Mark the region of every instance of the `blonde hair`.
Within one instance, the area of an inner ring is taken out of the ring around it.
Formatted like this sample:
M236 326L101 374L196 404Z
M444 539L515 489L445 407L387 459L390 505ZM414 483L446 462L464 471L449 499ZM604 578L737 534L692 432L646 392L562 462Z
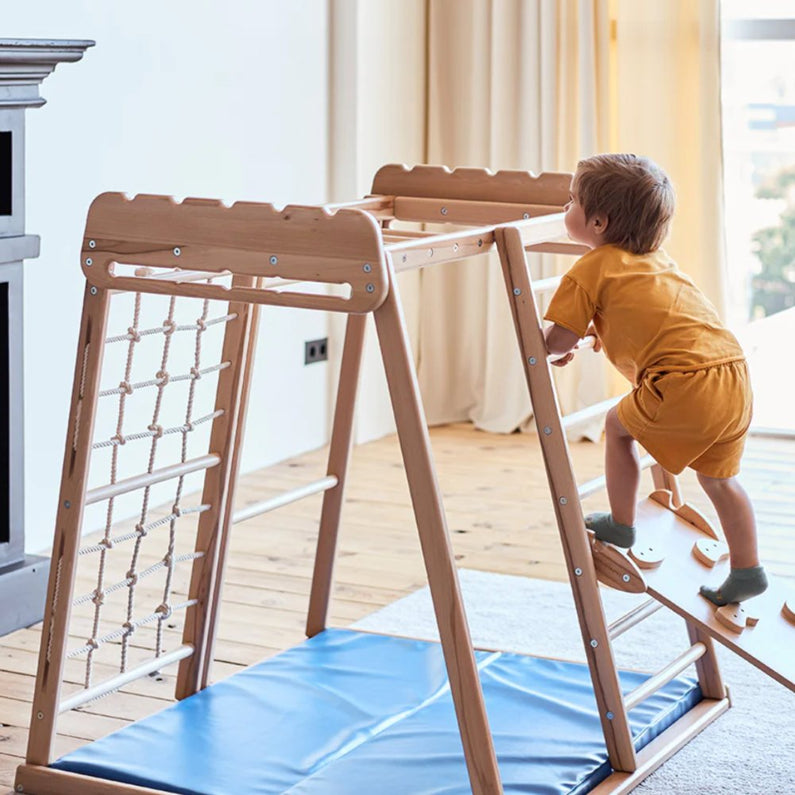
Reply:
M673 188L669 179L662 169L649 159L631 154L601 154L579 161L571 189L588 220L597 214L604 214L608 219L605 241L636 254L644 254L659 248L667 234L673 214L675 202Z

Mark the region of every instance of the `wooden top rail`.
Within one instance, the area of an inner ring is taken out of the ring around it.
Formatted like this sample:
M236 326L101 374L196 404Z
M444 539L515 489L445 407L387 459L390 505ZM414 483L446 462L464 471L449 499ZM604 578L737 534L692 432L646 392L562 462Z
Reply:
M118 192L99 195L89 209L81 259L84 274L91 284L110 289L173 294L359 313L372 311L384 301L389 286L379 224L371 214L355 207L332 210L321 207L288 206L278 211L270 204L240 202L228 207L216 200L190 198L178 203L168 196L140 195L131 200ZM303 282L350 285L350 297L296 292L275 292L260 288L182 282L178 288L167 277L123 276L115 273L116 264L184 269L219 274L226 271L238 276L288 279Z
M400 197L431 198L436 199L540 205L561 208L568 202L572 174L559 172L546 172L536 175L529 171L513 170L492 171L482 168L458 168L452 170L444 166L428 165L417 165L412 168L399 164L391 164L380 167L373 180L372 193Z

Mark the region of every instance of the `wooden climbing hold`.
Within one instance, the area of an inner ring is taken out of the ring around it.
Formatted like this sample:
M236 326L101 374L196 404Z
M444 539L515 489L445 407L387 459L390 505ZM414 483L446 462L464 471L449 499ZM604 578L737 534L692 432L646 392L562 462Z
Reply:
M786 618L795 625L795 598L785 601L781 611L785 618Z
M627 555L611 544L600 541L595 538L593 531L587 531L591 542L592 554L598 580L604 584L615 589L632 593L644 593L647 589L646 583L641 572L633 561L629 559Z
M708 567L712 567L718 562L729 556L729 550L728 546L725 542L709 538L701 538L694 543L692 551L695 558Z
M738 634L743 632L746 628L755 626L759 622L759 617L753 613L750 609L745 607L743 603L731 603L716 609L716 619L727 628L732 631Z
M629 551L629 555L637 564L641 569L651 569L659 567L665 557L665 552L662 546L659 546L642 541L634 545Z

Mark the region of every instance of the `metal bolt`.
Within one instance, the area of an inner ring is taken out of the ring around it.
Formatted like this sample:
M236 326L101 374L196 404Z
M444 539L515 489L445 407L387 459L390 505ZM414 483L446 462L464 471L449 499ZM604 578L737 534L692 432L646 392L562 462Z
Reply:
M568 502L566 497L560 497L559 501L561 505L566 505L567 503Z
M524 212L526 213L523 213L523 219L525 219L525 220L530 218L530 214L528 212Z
M591 639L590 644L591 647L594 648L598 647L598 641L595 639Z
M363 266L363 271L367 273L369 273L372 271L372 267L370 263L365 263Z
M607 719L609 720L613 720L614 718L614 713L609 711L606 714Z
M430 257L432 257L434 253L434 252L433 248L429 248L427 251L427 255Z
M375 287L373 283L368 283L366 286L366 290L368 293L372 293L375 291Z
M278 257L274 255L272 255L269 260L270 264L275 266L278 262Z
M483 243L483 240L481 239L479 239L477 245L479 246L477 247L482 247Z
M552 430L550 426L544 426L543 431L545 435L550 435L552 432Z
M404 254L402 256L402 262L407 262L407 256L408 255Z
M38 711L40 712L37 712L37 719L41 720L44 718L44 714L42 711Z
M442 215L446 215L448 214L448 210L446 207L442 207L440 212L441 212Z
M181 250L179 247L175 247L173 250L174 257L175 256L180 256L181 254Z
M528 361L530 365L535 365L537 361L536 359L537 358L532 356L528 358Z
M458 243L454 243L453 250L455 252L457 252L459 249L459 245Z
M94 240L90 240L89 243L89 247L93 249L94 248L96 247L96 243Z
M583 572L583 570L579 567L574 570L576 576L581 576Z
M68 509L71 507L71 504L69 500L65 500L64 502L64 506L67 510Z
M22 784L18 784L15 788L16 791L21 793L24 792L24 788Z
M513 290L513 294L517 296L521 294L521 289L519 288L514 288Z
M98 290L97 289L97 288L92 286L90 289L90 294L93 295L97 295Z
M90 267L91 266L93 265L93 259L89 257L90 258L86 258L85 263L85 265Z
M625 582L629 582L631 578L630 579L630 575L626 574L625 573L622 577L622 580Z

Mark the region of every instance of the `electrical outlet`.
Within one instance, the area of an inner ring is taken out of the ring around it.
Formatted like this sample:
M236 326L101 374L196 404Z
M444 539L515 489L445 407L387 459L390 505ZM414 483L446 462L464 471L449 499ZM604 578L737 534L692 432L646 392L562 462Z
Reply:
M328 341L328 337L320 339L305 342L305 365L317 362L328 360L328 353L327 349Z

